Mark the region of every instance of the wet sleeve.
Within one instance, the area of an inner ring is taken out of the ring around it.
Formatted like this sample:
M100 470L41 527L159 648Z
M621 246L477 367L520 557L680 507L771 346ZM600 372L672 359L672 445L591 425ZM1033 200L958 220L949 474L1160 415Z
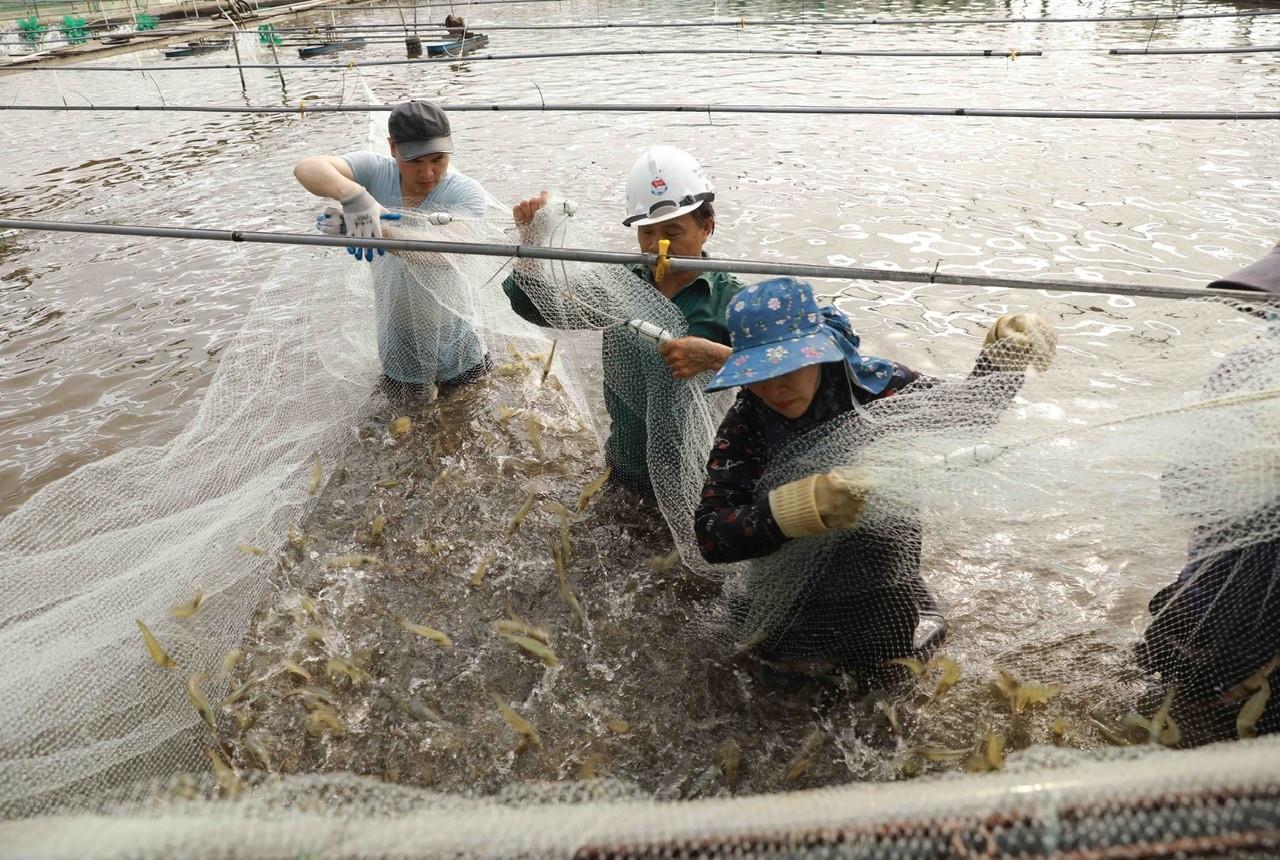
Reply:
M997 370L985 352L980 354L974 368L965 380L952 382L921 374L902 365L896 367L892 382L876 399L892 398L899 393L917 395L911 399L912 407L921 411L920 430L944 430L958 428L980 429L996 424L1019 392L1025 381L1025 372L1006 372Z
M764 441L759 429L751 426L749 411L740 397L729 410L717 433L708 462L708 475L695 517L695 532L703 558L712 563L726 563L769 555L781 547L786 540L771 513L767 494L756 491L765 469Z
M341 156L351 170L355 181L363 187L372 192L372 186L378 185L378 174L385 169L385 157L368 151L356 151Z
M514 312L522 318L535 325L548 327L548 322L529 297L525 287L536 287L541 284L533 275L513 270L502 283L502 288L509 301Z

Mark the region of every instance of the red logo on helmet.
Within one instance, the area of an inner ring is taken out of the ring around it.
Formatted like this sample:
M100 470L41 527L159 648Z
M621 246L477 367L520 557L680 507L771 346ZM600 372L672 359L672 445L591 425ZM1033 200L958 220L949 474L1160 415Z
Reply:
M661 177L656 177L651 183L651 193L656 196L662 196L666 191L667 185Z

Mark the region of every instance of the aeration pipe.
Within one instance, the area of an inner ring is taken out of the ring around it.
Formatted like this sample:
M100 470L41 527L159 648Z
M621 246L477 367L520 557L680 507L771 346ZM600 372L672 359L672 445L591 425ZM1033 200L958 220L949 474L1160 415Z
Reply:
M145 226L16 219L0 219L0 228L45 231L326 247L359 247L510 258L523 258L626 265L656 265L660 257L654 254L613 252L574 248L394 239L359 239L306 234ZM741 274L784 275L826 279L921 283L1136 296L1152 298L1199 299L1232 298L1250 302L1280 302L1280 296L1245 291L1219 290L1066 280L1043 280L975 275L950 275L933 272L905 271L730 259L670 257L666 259L672 269L703 272L717 271Z
M692 114L933 116L942 117L1210 121L1255 121L1280 119L1280 111L1129 111L967 108L963 107L940 107L816 105L657 104L649 103L620 104L566 103L495 103L491 104L446 104L439 107L449 112L685 113ZM308 104L304 102L297 106L176 105L0 104L0 111L190 112L197 113L309 115L319 113L390 112L395 104Z
M1262 46L1209 47L1195 48L1113 48L1109 50L1109 54L1126 56L1137 55L1179 55L1260 53L1280 51L1280 45Z
M997 57L1041 57L1041 51L1021 51L1017 49L933 50L896 51L886 50L771 49L731 48L691 48L593 50L496 54L472 54L428 58L361 61L344 64L281 63L169 64L138 66L116 66L37 64L22 67L23 71L54 71L161 72L237 69L323 69L339 71L355 68L362 68L484 61L555 59L610 56L615 57L685 55L750 55L767 56L925 58L948 57L956 58Z
M1042 57L1046 52L1014 48L934 50L878 49L803 49L701 48L622 49L496 54L471 53L463 55L419 59L360 61L342 65L301 63L281 64L241 64L239 68L268 68L347 69L351 67L368 67L456 62L570 58L606 56L710 55L807 56L910 58ZM1118 56L1242 54L1280 52L1280 45L1187 48L1063 48L1061 53L1105 53ZM169 64L132 67L35 63L13 66L14 71L56 70L61 71L194 71L235 68L235 64ZM362 36L364 44L403 44L404 36L380 35L372 38ZM319 38L354 38L359 35L309 31ZM283 47L300 47L317 43L292 36ZM19 42L0 39L0 44L19 44ZM210 30L189 31L208 35Z
M1007 47L993 49L917 50L895 49L799 49L701 48L677 49L679 53L724 54L746 53L769 54L776 52L846 56L851 54L861 56L1004 56L1012 50L1017 50L1018 56L1039 56L1044 52L1033 50L1013 49ZM379 31L373 35L356 32L341 35L340 38L362 38L365 45L403 43L403 34L398 38L391 32ZM284 45L297 46L316 44L315 40L307 35L286 33ZM490 59L506 59L508 55L469 54L461 59L481 58ZM647 54L659 53L661 49L632 49ZM536 56L559 56L559 54L539 52ZM328 33L313 32L309 36L327 36ZM612 53L611 48L591 54ZM619 53L630 54L632 50L618 49ZM452 41L446 37L440 37L437 41ZM1100 52L1107 49L1093 49ZM421 27L416 34L421 35Z

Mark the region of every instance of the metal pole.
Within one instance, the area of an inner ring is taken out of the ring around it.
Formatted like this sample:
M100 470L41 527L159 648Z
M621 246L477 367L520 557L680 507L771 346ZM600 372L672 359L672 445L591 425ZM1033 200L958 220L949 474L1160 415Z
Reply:
M268 42L270 46L274 61L278 67L278 73L282 88L282 92L287 95L284 73L284 68L280 63L278 55L275 36L273 31L267 30Z
M0 219L0 228L81 233L327 247L360 247L511 258L539 259L626 265L657 265L658 255L524 245L315 236L308 234L161 227L15 219ZM1255 303L1280 302L1280 295L1241 291L1062 280L1038 280L967 275L945 275L932 272L904 271L741 260L671 257L667 260L673 270L706 272L717 271L744 274L785 275L824 279L920 283L1135 296L1154 298L1209 300L1228 297Z
M789 105L739 105L603 104L580 103L566 104L513 103L509 104L445 104L440 107L449 112L530 112L743 114L750 115L919 116L977 118L1024 118L1121 120L1240 121L1280 120L1280 111L1121 111L953 108L875 107ZM84 111L115 112L120 111L249 114L290 114L304 112L297 107L185 105L0 104L0 111ZM305 114L326 113L389 112L395 105L347 104L307 104ZM112 67L113 71L155 71L149 67ZM278 68L270 64L241 66L245 68ZM75 66L46 68L76 70ZM205 68L236 68L230 65ZM287 63L280 68L295 68Z
M290 63L285 67L318 70L346 70L352 67L365 68L437 64L441 63L474 62L613 57L648 57L682 55L730 55L771 57L786 56L821 58L833 57L874 58L979 58L1040 57L1044 53L1038 50L1000 49L984 49L939 51L917 50L864 50L717 48L664 48L660 49L624 49L488 54L473 53L462 57L375 60L322 64ZM60 65L45 63L34 63L20 67L24 72L55 68L65 71L121 71L119 67L82 64ZM158 65L144 68L149 71L184 72L230 69L242 64ZM1249 49L1258 52L1280 52L1280 46ZM246 64L243 68L274 68L274 64ZM1202 49L1192 53L1213 53L1218 49ZM1228 49L1225 53L1240 53Z
M238 71L242 86L242 92L247 93L247 86L243 72L244 66L241 61L240 51L238 44L238 28L232 25L231 39L237 62L236 66ZM280 66L277 62L277 65L282 72L284 66Z
M244 66L239 49L237 34L238 28L235 20L232 16L232 12L224 9L220 0L215 0L218 8L230 27L231 31L231 39L236 59L236 66L242 86L242 93L247 94L247 86L243 71Z
M902 58L1007 58L1014 50L1019 57L1040 57L1043 53L1037 50L999 49L978 49L965 51L889 50L827 50L727 48L666 48L660 49L624 49L488 54L473 53L460 58L467 62L561 59L591 57L631 57L689 55L731 55L822 57ZM430 58L418 59L361 61L341 64L316 64L294 63L290 67L316 69L347 69L352 66L364 68L458 62L458 55L441 59ZM175 67L171 65L153 67L158 71L186 71L224 69L232 68L232 64L202 64ZM58 66L61 70L82 70L113 69L117 67L78 64ZM23 67L27 71L56 67L38 63ZM270 68L272 64L248 64L246 68ZM237 56L237 66L242 63ZM328 35L337 35L335 30Z
M1107 52L1112 55L1123 56L1146 55L1180 55L1252 53L1275 52L1280 51L1280 45L1264 46L1220 47L1186 48L1112 48Z

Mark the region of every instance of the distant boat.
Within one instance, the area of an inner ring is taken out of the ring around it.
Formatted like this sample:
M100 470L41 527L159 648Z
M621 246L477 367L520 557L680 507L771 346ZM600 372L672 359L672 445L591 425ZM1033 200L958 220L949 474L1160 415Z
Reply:
M101 43L106 46L110 46L127 44L131 38L131 34L117 34L103 35L100 39Z
M462 56L487 46L490 38L484 34L473 34L462 39L455 39L450 41L435 43L431 43L424 45L428 57Z
M223 50L230 46L230 40L196 40L185 45L163 50L165 58L175 58L188 57Z
M362 48L366 42L362 36L349 39L330 41L304 47L298 49L299 56L304 59L343 51Z

